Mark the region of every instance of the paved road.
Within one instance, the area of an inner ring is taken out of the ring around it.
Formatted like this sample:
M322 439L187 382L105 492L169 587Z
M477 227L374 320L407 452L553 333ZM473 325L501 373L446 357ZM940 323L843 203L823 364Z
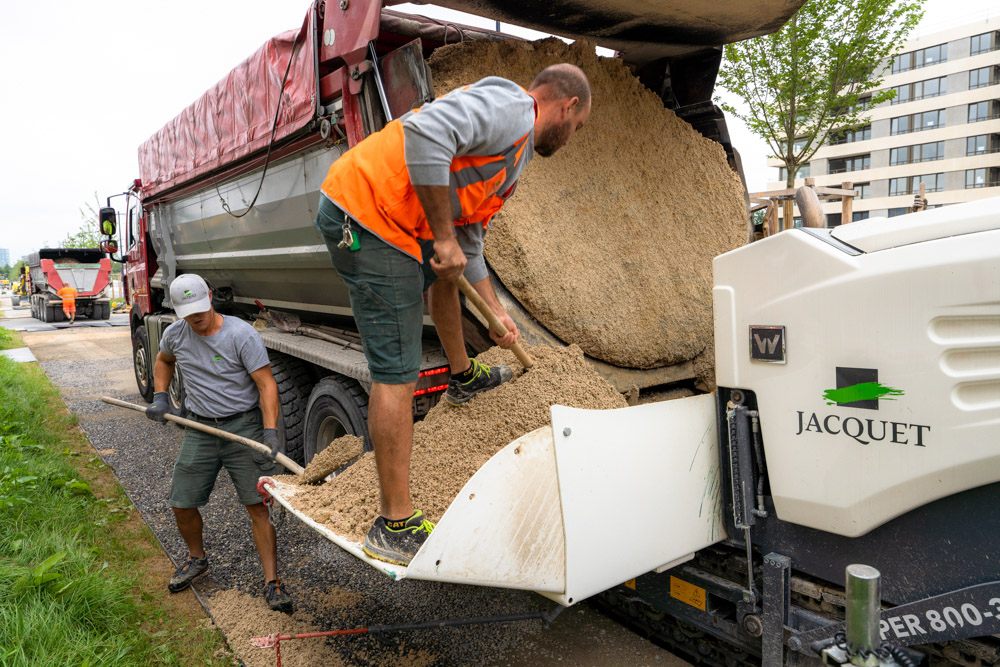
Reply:
M109 406L98 401L102 394L141 404L134 381L128 328L120 326L36 328L28 313L6 307L0 325L24 331L24 339L106 463L110 466L142 515L175 560L186 553L166 503L171 466L181 439L181 430L171 425L162 426L146 420L141 414ZM320 627L335 628L520 612L551 607L552 603L532 593L415 581L394 582L330 544L289 516L278 526L281 574L295 594L299 608L311 615ZM583 603L564 611L547 631L537 622L422 631L405 635L358 637L339 644L342 656L348 664L372 664L374 658L396 664L408 662L400 656L418 655L422 664L545 665L549 664L682 666L688 664L610 620ZM258 596L262 582L245 512L238 504L229 477L222 474L205 512L205 535L213 569L199 581L198 588L205 595L232 587Z

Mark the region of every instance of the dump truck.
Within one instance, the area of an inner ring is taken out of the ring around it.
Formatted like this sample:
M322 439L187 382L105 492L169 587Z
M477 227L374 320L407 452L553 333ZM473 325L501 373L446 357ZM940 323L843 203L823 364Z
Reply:
M505 446L468 481L408 567L372 560L354 543L294 509L296 486L265 478L260 487L324 537L390 576L532 590L566 607L591 598L633 627L702 665L817 664L844 654L845 567L865 563L882 574L879 655L914 664L990 665L1000 663L1000 437L1000 307L1000 217L995 200L825 229L792 229L720 256L714 262L714 334L717 390L605 412L551 406L552 423ZM435 49L453 41L510 39L509 35L402 14L370 1L312 3L301 29L279 34L139 148L140 175L124 193L123 253L137 387L148 401L152 396L152 365L163 330L175 320L166 287L179 273L196 272L209 280L218 310L255 320L272 361L281 401L278 429L284 453L303 464L340 434L366 435L368 374L346 293L312 224L328 165L372 131L432 96L426 60ZM585 0L538 7L534 3L454 0L437 4L608 47L683 120L723 146L734 171L740 168L720 111L710 102L723 44L775 31L802 2L708 3L656 0L636 5ZM414 417L425 414L443 390L447 363L428 326L422 370L414 398ZM593 367L621 391L666 385L687 378L680 369L612 368L595 358ZM494 286L527 341L566 345L528 314L493 275ZM115 235L120 216L110 201L101 211L102 232ZM175 378L169 395L177 408L183 399L183 378ZM500 516L511 518L502 530L474 533ZM470 314L469 332L482 325Z
M27 256L26 290L29 296L32 316L44 322L58 322L66 319L62 309L62 297L56 293L66 285L76 289L77 316L95 320L109 319L111 313L110 300L107 294L110 282L111 261L100 248L44 248Z

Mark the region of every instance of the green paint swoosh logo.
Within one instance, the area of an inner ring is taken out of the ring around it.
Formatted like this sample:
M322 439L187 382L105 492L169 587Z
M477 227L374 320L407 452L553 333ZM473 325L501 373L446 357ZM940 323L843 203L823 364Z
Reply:
M859 401L884 399L885 400L896 400L892 397L904 395L904 391L883 385L876 382L864 382L837 389L829 389L824 391L824 397L828 405L832 405Z
M213 357L213 360L222 360L222 357L220 356L217 356Z

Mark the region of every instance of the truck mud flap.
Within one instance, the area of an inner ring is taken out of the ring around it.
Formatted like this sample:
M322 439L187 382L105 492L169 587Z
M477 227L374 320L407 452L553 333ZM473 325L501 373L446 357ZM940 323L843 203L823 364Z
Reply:
M365 556L361 544L335 534L293 507L297 486L269 480L265 487L278 503L336 545L397 580L408 578L535 591L561 604L570 605L647 572L676 561L727 538L723 527L715 396L706 395L606 411L583 410L557 406L551 407L552 424L516 439L490 459L465 485L407 568L388 564Z

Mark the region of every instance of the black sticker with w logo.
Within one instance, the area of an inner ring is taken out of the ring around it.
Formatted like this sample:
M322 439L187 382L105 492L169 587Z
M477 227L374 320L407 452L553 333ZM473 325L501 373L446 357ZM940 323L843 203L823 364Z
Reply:
M774 363L786 363L785 334L785 326L750 325L750 356L752 360Z

